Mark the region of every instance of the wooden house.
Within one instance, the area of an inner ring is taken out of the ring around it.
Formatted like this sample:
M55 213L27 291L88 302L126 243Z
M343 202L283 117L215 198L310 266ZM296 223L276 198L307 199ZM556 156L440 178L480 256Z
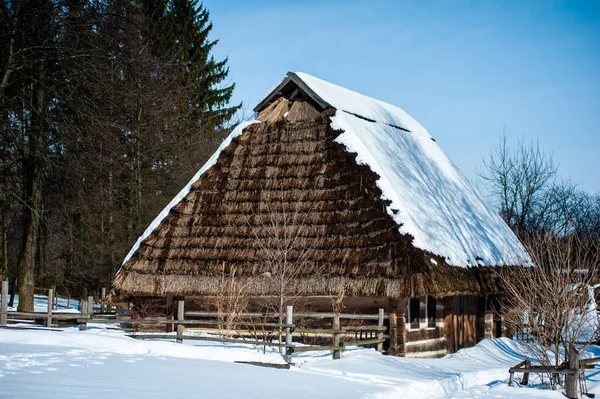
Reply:
M345 312L375 310L383 306L388 310L390 331L389 354L408 356L440 356L474 344L479 339L501 335L500 314L492 311L501 293L495 272L498 268L523 265L530 259L519 241L496 213L487 207L476 190L444 154L429 133L404 110L302 73L290 73L257 104L255 120L237 126L209 161L159 215L134 245L114 280L114 287L120 296L130 298L221 295L223 280L235 278L239 287L255 298L280 295L284 274L286 287L315 307L332 304L326 298L343 296Z

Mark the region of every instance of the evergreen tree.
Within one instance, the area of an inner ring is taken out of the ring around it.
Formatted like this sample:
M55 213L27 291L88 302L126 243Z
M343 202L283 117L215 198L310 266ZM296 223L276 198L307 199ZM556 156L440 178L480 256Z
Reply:
M108 285L126 253L147 225L216 149L227 132L223 126L240 106L228 106L234 86L223 84L228 75L227 60L216 61L211 54L216 42L207 39L212 28L207 10L195 1L173 0L0 0L0 278L10 274L11 286L18 279L21 298L20 309L31 310L33 305L33 287L56 287L59 291L76 295Z
M218 40L210 41L208 37L213 27L209 17L209 13L202 3L198 4L198 0L169 0L164 9L166 14L162 21L164 28L160 29L164 48L174 51L177 63L180 65L179 74L176 78L180 84L193 88L190 92L187 101L188 106L198 125L206 129L219 127L231 118L241 105L228 107L235 85L221 86L228 75L227 58L219 62L210 54Z

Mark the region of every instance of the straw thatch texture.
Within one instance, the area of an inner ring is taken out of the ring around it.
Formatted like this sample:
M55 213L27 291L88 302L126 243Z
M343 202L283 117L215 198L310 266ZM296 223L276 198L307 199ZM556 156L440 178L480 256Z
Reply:
M274 253L284 252L285 261L293 266L295 291L310 295L336 295L343 286L347 296L370 296L407 297L426 294L441 295L492 292L497 286L490 270L454 267L444 264L443 259L414 247L411 235L401 235L396 224L386 211L386 204L376 183L378 176L367 167L356 163L355 156L333 140L341 133L330 128L330 118L336 110L319 111L307 101L280 98L259 114L260 124L249 125L220 155L216 165L207 170L195 183L186 198L177 205L125 264L113 284L124 296L153 295L213 295L219 292L223 276L233 273L250 295L269 295L277 292L277 282L268 277L278 266L264 260Z

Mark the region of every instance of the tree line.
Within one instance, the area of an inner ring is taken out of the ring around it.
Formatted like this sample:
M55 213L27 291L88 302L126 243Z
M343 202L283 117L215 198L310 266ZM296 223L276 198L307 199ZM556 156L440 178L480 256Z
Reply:
M19 310L32 311L34 286L57 288L59 292L80 295L110 283L126 253L151 220L206 160L226 135L228 122L240 106L228 105L235 85L228 81L227 60L216 60L211 53L216 42L209 39L212 26L207 8L193 0L0 0L0 281L8 278L13 291L18 286L20 295Z
M534 345L523 346L527 351L528 356L538 364L555 368L577 365L577 351L582 354L589 345L600 340L600 328L597 309L598 288L600 281L600 195L587 193L571 181L560 176L557 165L550 154L543 152L537 143L518 142L516 146L509 146L504 135L483 162L485 166L482 176L487 183L500 214L522 241L530 256L534 267L521 267L517 271L508 269L498 272L504 292L499 310L503 315L503 322L508 331L532 341ZM548 376L552 389L564 383L567 393L578 385L568 378L563 381L554 374Z
M512 146L508 145L507 135L503 135L484 160L484 167L480 175L486 184L497 210L507 224L525 244L534 243L552 237L574 240L587 251L597 255L600 251L600 194L591 194L580 188L570 180L560 176L557 165L552 156L541 149L538 143L527 143L520 141Z

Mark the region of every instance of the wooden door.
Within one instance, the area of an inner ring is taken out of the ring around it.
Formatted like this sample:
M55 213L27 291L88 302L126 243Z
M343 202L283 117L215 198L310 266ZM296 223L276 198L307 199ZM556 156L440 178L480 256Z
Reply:
M449 329L445 329L446 335L446 339L451 341L451 351L455 352L459 349L474 346L477 341L477 327L478 305L478 298L475 296L454 296L452 299L451 317L447 317L446 320L451 321L451 325Z

